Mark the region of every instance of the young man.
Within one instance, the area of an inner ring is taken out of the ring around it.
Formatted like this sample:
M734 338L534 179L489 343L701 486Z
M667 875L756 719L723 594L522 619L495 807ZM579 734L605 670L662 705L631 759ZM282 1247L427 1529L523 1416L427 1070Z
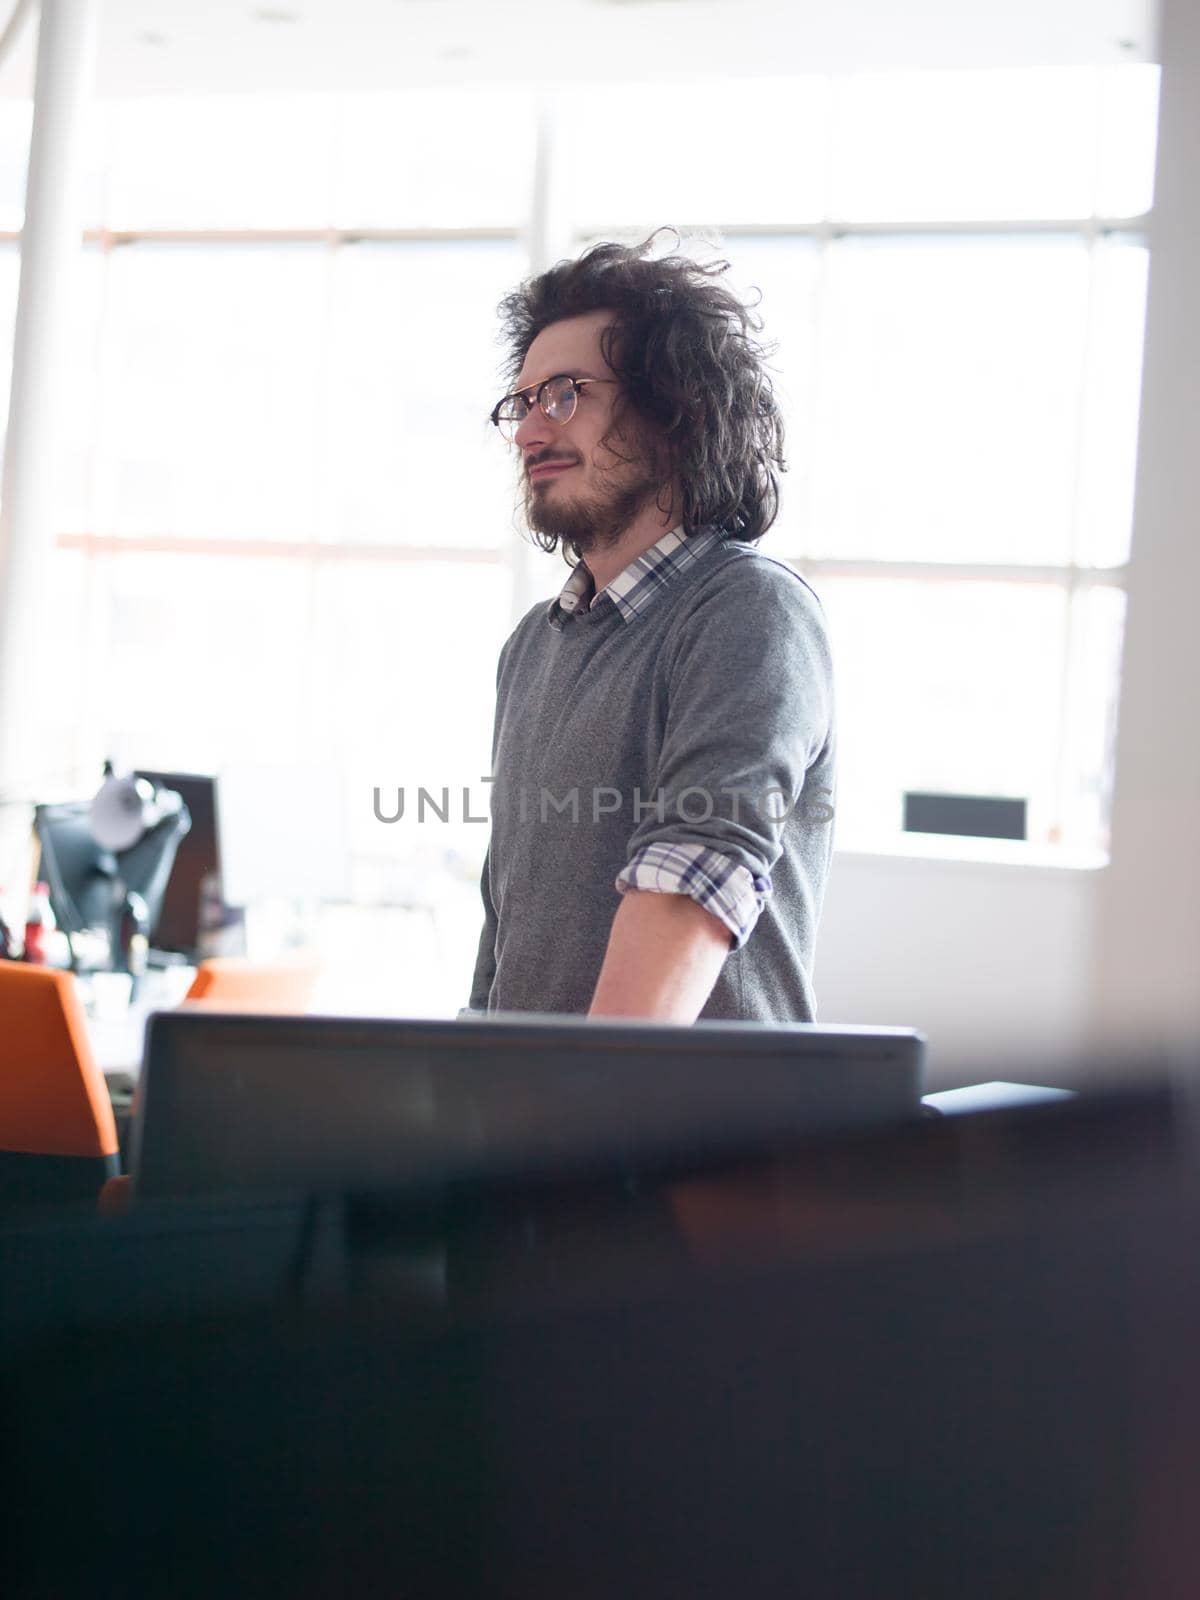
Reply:
M658 1019L813 1020L813 950L830 852L835 750L830 655L819 602L797 574L753 548L775 518L784 434L752 316L720 279L725 265L703 266L680 254L652 260L649 244L635 249L604 243L522 285L501 304L512 386L491 417L519 453L527 523L545 551L561 546L575 564L560 595L527 613L501 651L493 753L492 830L481 886L485 917L471 995L472 1010L578 1013Z

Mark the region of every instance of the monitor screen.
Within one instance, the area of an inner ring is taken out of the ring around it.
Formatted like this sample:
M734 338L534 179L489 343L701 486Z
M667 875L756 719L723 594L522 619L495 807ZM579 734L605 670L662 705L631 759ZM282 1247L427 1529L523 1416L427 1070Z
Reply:
M35 827L40 853L39 873L49 884L51 906L59 926L69 933L77 933L85 929L108 926L113 907L113 888L118 866L112 854L99 846L91 831L90 802L85 800L38 806L35 811Z
M201 887L206 876L215 873L220 884L221 866L217 835L215 780L212 776L141 770L136 775L160 787L179 792L191 816L191 829L179 845L156 924L150 931L153 948L195 957L199 943Z
M914 1030L704 1022L690 1026L527 1016L460 1022L217 1015L183 1010L151 1017L133 1137L133 1170L138 1196L165 1197L253 1191L363 1191L419 1181L589 1169L637 1171L638 1163L795 1141L797 1137L895 1122L918 1115L924 1042Z

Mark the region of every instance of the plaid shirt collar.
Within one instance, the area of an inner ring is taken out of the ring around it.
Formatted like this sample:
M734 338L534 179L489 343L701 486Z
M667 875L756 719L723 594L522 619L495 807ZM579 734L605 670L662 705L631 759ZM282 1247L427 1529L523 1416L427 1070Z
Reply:
M677 573L711 549L720 539L719 531L707 527L688 537L680 524L638 556L609 583L600 595L596 596L593 575L582 560L577 564L557 598L551 605L549 619L552 625L561 628L563 619L582 615L608 597L628 624L648 607Z

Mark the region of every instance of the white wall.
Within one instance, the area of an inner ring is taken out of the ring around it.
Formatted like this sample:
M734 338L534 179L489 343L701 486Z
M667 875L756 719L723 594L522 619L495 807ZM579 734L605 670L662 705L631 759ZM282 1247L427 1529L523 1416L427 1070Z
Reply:
M835 855L818 942L815 978L820 1022L915 1025L929 1036L929 1087L942 1088L991 1078L1068 1083L1077 1081L1088 1039L1088 1002L1094 916L1102 871L1079 868L840 852Z
M1151 256L1141 430L1113 809L1112 860L1099 906L1092 1008L1098 1037L1130 1041L1154 1039L1180 1053L1200 1046L1200 9L1195 0L1163 0L1161 30L1163 62L1156 197L1150 232Z

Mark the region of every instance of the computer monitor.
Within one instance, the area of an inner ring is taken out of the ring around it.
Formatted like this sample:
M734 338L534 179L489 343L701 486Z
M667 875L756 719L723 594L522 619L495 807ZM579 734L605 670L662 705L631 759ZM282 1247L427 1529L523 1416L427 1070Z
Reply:
M135 775L149 780L152 784L179 792L192 818L191 832L181 841L155 924L151 928L150 938L153 949L195 958L199 952L202 884L213 873L220 893L221 863L217 831L215 778L207 775L141 770Z
M39 870L49 885L51 905L58 924L68 935L110 925L118 868L115 855L98 844L92 832L90 801L73 801L36 807L34 824L40 852Z
M416 1182L588 1170L637 1174L638 1163L788 1142L803 1136L892 1123L918 1116L925 1040L911 1029L704 1022L688 1027L567 1017L510 1016L463 1022L206 1014L186 1011L152 1015L132 1139L132 1168L138 1197L163 1198L239 1192L363 1192Z
M153 934L181 845L187 841L192 825L187 804L165 815L132 844L116 853L100 844L95 836L91 801L79 801L36 806L34 824L40 850L40 869L48 883L54 915L68 936L99 927L108 930L113 960L118 956L122 916L136 895L144 905L144 931ZM72 944L72 964L78 957Z

